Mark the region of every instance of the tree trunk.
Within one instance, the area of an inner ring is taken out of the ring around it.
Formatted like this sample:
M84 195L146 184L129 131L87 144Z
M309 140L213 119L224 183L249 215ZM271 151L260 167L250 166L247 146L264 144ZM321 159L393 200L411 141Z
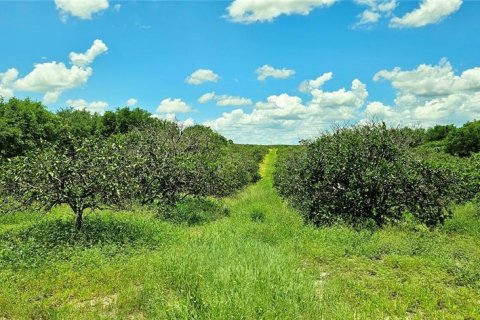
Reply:
M76 212L76 216L75 227L77 231L80 231L82 226L83 218L83 211L79 211L81 212Z

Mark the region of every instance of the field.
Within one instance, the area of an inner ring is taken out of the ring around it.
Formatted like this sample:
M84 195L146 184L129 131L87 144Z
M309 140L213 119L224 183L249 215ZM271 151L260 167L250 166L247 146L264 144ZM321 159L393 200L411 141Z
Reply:
M34 212L0 215L0 319L241 319L478 319L480 314L480 213L476 206L469 204L455 207L453 217L433 230L408 221L374 230L357 230L349 226L314 227L304 223L300 214L279 197L273 186L273 175L278 151L272 147L260 167L261 179L238 192L219 201L229 209L220 214L204 210L202 215L185 223L174 223L159 219L147 210L115 213L106 210L87 214L81 232L75 231L70 210L64 206L57 207L52 213L41 218ZM199 210L193 205L184 210Z

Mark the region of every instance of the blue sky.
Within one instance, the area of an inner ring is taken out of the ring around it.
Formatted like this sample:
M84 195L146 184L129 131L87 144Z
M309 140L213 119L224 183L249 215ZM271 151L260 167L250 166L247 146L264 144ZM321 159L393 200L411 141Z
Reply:
M199 1L156 1L58 0L54 1L0 1L0 95L26 97L42 101L53 111L68 106L100 112L129 104L143 108L160 117L208 125L236 142L269 143L294 143L316 135L336 122L355 122L370 118L380 118L393 124L427 126L439 123L461 123L478 117L480 111L480 3L475 1L449 0L429 0L417 1L371 0L340 1L330 0L287 0L282 4L271 0ZM76 60L71 58L71 52L79 54Z

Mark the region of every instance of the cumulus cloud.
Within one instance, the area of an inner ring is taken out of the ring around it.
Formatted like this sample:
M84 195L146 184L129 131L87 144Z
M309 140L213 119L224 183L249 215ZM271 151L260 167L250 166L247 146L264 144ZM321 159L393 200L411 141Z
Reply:
M198 69L185 79L188 84L195 85L200 85L206 82L216 82L220 79L219 75L218 75L211 70L207 69Z
M277 79L286 79L294 75L295 74L295 70L282 68L284 69L277 69L271 66L267 65L263 65L263 66L258 68L255 72L258 76L257 78L259 81L263 81L270 77Z
M126 101L126 105L130 107L136 106L138 102L138 100L134 98L131 98Z
M81 86L85 84L93 73L93 69L89 66L97 56L109 50L101 40L95 40L91 48L84 53L70 53L70 57L71 67L67 67L64 63L56 61L36 64L31 72L24 77L17 80L14 85L15 89L22 91L44 93L44 103L55 103L63 91Z
M174 99L169 98L162 100L160 104L157 109L157 112L161 114L170 114L183 113L187 113L192 111L192 107L188 104L180 99Z
M284 0L280 1L276 0L234 0L227 9L229 19L235 22L247 23L271 21L281 15L290 15L294 14L307 15L316 8L332 6L337 0Z
M215 100L217 106L245 106L253 104L252 100L251 99L242 97L225 95L217 95L213 92L209 93L207 93L201 96L198 100L199 103L205 103L210 101Z
M263 143L267 144L278 143L296 143L302 139L309 138L317 135L336 121L346 121L356 119L361 115L361 109L364 105L368 95L365 85L357 79L353 80L350 91L343 88L336 91L323 91L320 87L334 75L324 75L318 78L304 83L312 83L309 87L305 87L305 91L311 95L311 100L306 102L299 97L286 94L268 96L266 101L257 102L252 112L248 113L241 109L238 109L225 113L219 118L206 122L205 125L209 126L239 143Z
M89 102L83 99L79 99L75 100L68 100L66 101L66 105L73 108L77 110L85 110L91 113L97 113L102 114L106 111L104 110L110 105L106 102L102 101L97 101Z
M463 0L423 0L418 8L406 14L402 18L395 17L390 21L390 26L398 28L416 28L439 22L441 20L459 10L462 4Z
M69 15L85 20L90 20L94 14L107 9L109 6L109 0L55 0L56 7L60 12L61 21L65 21Z
M369 104L366 108L366 112L400 124L408 125L414 123L426 126L441 122L453 122L460 123L480 117L480 66L463 71L460 75L456 75L452 66L446 59L442 59L438 65L429 65L423 64L412 70L404 71L398 67L391 70L382 70L373 77L375 81L385 80L390 82L392 86L397 92L394 106L388 106L376 101Z
M83 67L90 65L94 61L96 57L108 51L107 47L103 41L97 39L89 49L84 53L79 53L71 52L69 56L71 63L76 66Z
M333 77L333 73L331 72L327 72L329 73L325 73L317 78L313 80L309 80L303 81L300 85L299 90L304 93L307 93L315 89L317 89L321 87L326 82L332 79Z
M14 88L15 80L16 80L18 76L18 71L14 68L9 69L4 73L0 73L0 98L8 98L6 99L13 97L14 93Z

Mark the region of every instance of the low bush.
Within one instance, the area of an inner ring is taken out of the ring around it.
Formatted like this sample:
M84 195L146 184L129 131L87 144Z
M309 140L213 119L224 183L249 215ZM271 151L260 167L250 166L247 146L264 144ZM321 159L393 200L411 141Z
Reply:
M454 174L456 181L453 189L454 193L454 200L459 203L465 203L469 201L476 201L480 200L480 152L469 157L460 157L451 155L439 150L421 148L416 151L429 165L444 171L452 172Z
M308 141L300 148L281 153L274 178L274 183L280 194L288 199L304 213L306 220L318 225L345 222L353 225L366 224L370 220L375 222L378 226L403 220L407 212L411 213L418 221L431 227L443 222L451 214L448 208L453 198L453 187L455 183L455 176L450 171L437 168L417 157L410 150L408 140L404 136L405 132L389 129L384 123L371 123L347 128L339 128L313 141Z

